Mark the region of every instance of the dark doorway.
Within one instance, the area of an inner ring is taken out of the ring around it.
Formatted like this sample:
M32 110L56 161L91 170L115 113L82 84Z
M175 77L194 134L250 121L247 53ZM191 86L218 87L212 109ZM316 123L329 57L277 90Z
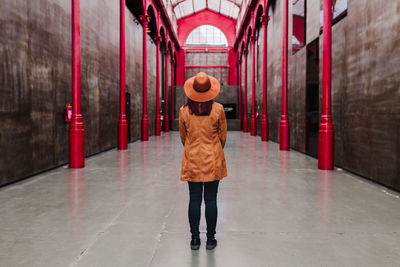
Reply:
M313 157L318 157L318 141L319 119L319 39L316 40L307 45L307 62L306 85L306 153Z
M236 104L222 104L224 108L226 119L236 119Z

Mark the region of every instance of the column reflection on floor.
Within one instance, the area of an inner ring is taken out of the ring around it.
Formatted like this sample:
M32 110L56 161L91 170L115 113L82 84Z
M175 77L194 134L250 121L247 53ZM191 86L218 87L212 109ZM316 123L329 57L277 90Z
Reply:
M83 207L85 203L85 183L84 174L85 170L81 168L82 169L74 169L70 168L72 169L68 169L69 179L68 177L69 183L69 192L68 197L69 201L68 218L69 230L74 239L80 239L80 228L82 212Z
M333 191L333 171L318 170L318 210L320 223L322 227L321 231L326 232L331 222L331 215Z
M280 176L280 197L281 205L284 206L286 205L286 198L288 182L288 178L289 160L290 152L281 150L280 152L279 150Z
M120 186L119 187L121 202L121 207L125 207L126 201L126 186L128 171L128 151L126 150L119 150L118 153L118 164L119 178L119 182Z

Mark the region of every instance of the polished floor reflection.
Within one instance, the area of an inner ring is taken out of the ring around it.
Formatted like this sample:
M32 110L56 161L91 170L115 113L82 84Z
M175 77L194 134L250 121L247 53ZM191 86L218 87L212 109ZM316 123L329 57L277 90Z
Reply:
M241 132L229 132L225 150L228 167L228 177L221 182L218 199L219 211L217 231L218 247L213 251L205 251L205 221L203 216L201 223L202 238L203 244L199 251L191 251L189 247L190 237L187 216L188 191L187 184L179 180L181 155L183 150L177 132L172 132L161 137L151 137L149 142L137 142L130 144L128 152L113 150L88 158L84 169L74 170L62 167L0 189L0 266L132 266L173 267L204 266L235 267L272 266L398 266L400 259L400 203L399 194L341 170L331 172L317 171L317 160L297 152L280 152L278 144L271 142L266 143Z

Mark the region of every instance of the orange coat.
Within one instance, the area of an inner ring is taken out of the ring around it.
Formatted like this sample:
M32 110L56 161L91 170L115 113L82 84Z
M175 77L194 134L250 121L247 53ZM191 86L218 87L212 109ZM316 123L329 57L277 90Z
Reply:
M225 158L223 149L226 141L227 129L225 114L222 104L214 102L209 116L198 116L189 113L189 107L186 105L181 108L179 114L179 124L181 141L184 146L181 173L181 180L195 182L210 182L221 179L227 176L227 171Z

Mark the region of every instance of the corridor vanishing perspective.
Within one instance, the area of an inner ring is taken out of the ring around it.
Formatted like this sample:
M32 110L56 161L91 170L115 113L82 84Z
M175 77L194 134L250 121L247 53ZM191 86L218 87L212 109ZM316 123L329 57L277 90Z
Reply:
M382 1L348 0L0 0L0 267L64 267L68 266L121 267L227 267L400 266L400 0ZM191 193L190 209L188 183L180 181L183 148L179 136L180 127L186 140L183 180L213 182L205 185L206 216L203 203L200 228L202 241L199 247L198 224L201 183L190 184ZM229 175L219 183L213 180L225 176L224 151ZM209 219L208 239L204 216ZM225 131L229 137L224 148ZM218 221L214 240L215 217Z
M149 142L135 142L130 144L128 150L113 150L87 158L85 169L70 169L65 166L44 173L27 180L0 189L0 266L140 266L163 267L194 266L198 267L261 266L396 266L400 260L400 223L399 194L342 170L322 171L316 168L317 160L296 151L279 151L279 144L272 142L263 142L240 132L229 132L225 149L229 176L221 181L218 198L219 213L217 230L218 248L209 252L203 247L198 251L191 251L188 247L190 236L187 215L188 192L187 183L179 181L181 160L183 149L177 132L171 132L160 137L156 136L150 137ZM201 238L205 239L205 221L201 220Z

